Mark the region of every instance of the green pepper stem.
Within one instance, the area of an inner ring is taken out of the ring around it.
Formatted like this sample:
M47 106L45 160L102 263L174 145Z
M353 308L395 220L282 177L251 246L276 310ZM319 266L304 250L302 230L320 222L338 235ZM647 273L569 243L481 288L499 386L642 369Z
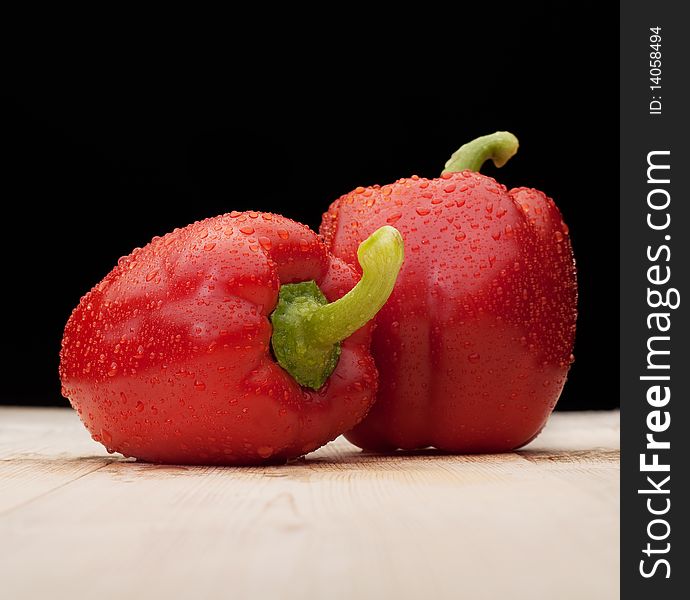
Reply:
M398 230L390 226L383 226L359 245L357 255L358 261L362 269L362 277L352 290L335 302L320 307L312 316L309 322L309 327L315 340L322 344L332 344L347 338L373 318L383 306L391 294L404 258L404 246L402 237Z
M503 131L477 138L467 143L457 150L446 163L443 173L452 173L467 170L478 172L486 160L491 159L496 167L502 167L517 151L519 143L516 137L511 133Z
M278 304L271 316L273 331L271 342L274 354L279 364L301 385L319 390L337 366L340 354L340 343L372 319L383 306L391 294L404 258L404 248L401 234L394 227L384 226L376 231L359 246L357 255L362 271L362 278L348 293L338 300L330 304L313 281L281 285Z

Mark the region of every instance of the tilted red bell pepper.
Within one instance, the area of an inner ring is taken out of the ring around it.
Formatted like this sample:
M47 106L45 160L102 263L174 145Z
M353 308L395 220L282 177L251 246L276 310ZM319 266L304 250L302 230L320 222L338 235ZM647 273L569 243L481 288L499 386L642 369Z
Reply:
M501 132L468 143L451 158L440 178L429 180L414 176L385 186L361 187L335 201L323 218L321 232L333 253L356 267L355 254L358 243L382 224L395 225L405 240L406 258L392 296L377 316L372 348L380 375L377 401L366 419L346 435L351 441L365 449L410 449L431 446L450 451L471 452L506 451L523 445L539 434L561 393L572 358L576 316L576 274L568 230L555 203L538 190L523 188L508 190L493 179L476 173L488 157L500 166L517 151L517 141L512 134Z
M378 376L369 350L371 326L366 324L389 297L403 257L402 240L394 228L379 229L359 250L361 280L349 266L331 255L316 234L306 227L278 215L253 212L234 212L178 229L121 259L115 269L83 297L67 323L62 344L60 373L64 391L93 437L112 451L154 462L196 464L247 464L284 460L308 453L352 427L366 414L373 401Z

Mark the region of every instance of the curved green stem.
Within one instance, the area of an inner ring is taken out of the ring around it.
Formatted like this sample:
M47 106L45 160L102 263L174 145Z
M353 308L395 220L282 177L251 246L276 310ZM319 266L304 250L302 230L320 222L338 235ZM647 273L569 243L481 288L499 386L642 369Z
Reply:
M334 343L348 337L374 317L386 302L392 291L404 257L403 241L398 229L385 225L360 244L357 253L358 261L362 269L362 277L353 289L337 301L327 305L313 315L309 324L315 338L322 344Z
M469 142L457 150L445 164L444 173L460 172L466 170L478 172L486 160L491 159L497 167L502 167L517 151L519 143L516 137L511 133L503 131L480 137Z
M404 257L403 239L394 227L384 226L376 231L359 246L357 255L362 271L362 277L352 290L330 305L314 281L282 285L279 294L279 302L271 317L273 326L272 345L277 361L301 385L317 389L323 385L336 367L340 354L340 342L347 338L373 318L383 306L391 294Z

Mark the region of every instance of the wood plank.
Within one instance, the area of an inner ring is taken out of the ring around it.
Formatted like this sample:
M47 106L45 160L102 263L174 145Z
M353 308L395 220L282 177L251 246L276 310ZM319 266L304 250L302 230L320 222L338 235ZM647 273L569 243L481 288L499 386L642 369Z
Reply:
M0 411L0 438L7 428L47 431L39 445L31 441L32 457L6 459L11 464L32 462L37 481L42 479L40 468L65 468L73 477L0 514L0 579L4 596L15 599L49 596L53 598L237 598L511 598L608 599L618 595L618 413L555 414L543 435L519 453L481 456L448 456L431 451L385 456L365 454L340 439L299 462L282 467L246 468L165 467L119 461L103 453L71 416L40 415L34 418ZM76 464L103 461L97 468L78 477L63 463Z
M92 441L73 410L66 408L36 408L0 407L0 460L35 458L76 458L84 456L95 457L105 457L109 456L101 445Z
M7 512L104 466L113 460L101 445L92 441L72 410L57 408L14 408L2 407L0 411L0 514Z

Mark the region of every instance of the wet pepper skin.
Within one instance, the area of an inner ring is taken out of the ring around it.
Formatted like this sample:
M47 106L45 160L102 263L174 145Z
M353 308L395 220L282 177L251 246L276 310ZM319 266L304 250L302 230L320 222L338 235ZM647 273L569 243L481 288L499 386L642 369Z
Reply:
M554 201L537 190L522 188L508 190L491 178L468 170L429 180L414 176L389 185L359 188L334 202L322 219L321 233L332 252L356 268L354 253L359 242L380 225L388 223L399 229L405 241L406 257L393 294L377 317L372 348L379 372L379 390L375 406L364 421L347 434L348 439L362 448L373 450L410 449L431 446L453 452L500 452L522 446L540 433L562 390L572 358L576 316L576 274L568 230Z
M371 325L364 326L343 342L338 366L324 386L317 391L302 387L276 363L270 348L271 324L268 318L277 303L280 284L314 280L330 302L349 291L360 277L342 261L331 256L314 231L278 215L253 212L234 212L178 229L123 258L104 280L83 297L67 323L62 345L60 372L65 394L94 438L110 450L154 462L189 464L250 464L289 459L310 452L355 425L366 414L375 398L377 374L369 349Z

